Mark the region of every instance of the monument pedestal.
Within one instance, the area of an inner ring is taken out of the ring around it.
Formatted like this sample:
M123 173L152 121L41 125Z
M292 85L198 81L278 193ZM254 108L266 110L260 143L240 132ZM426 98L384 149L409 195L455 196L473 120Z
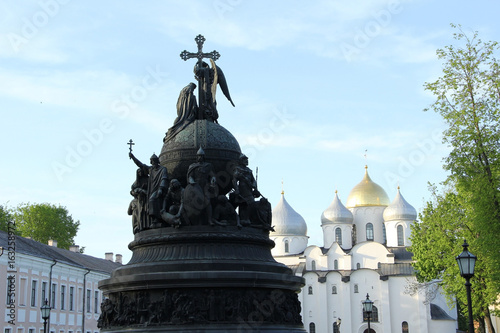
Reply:
M303 279L293 275L290 269L274 260L270 251L274 244L269 238L267 231L251 227L239 228L235 226L185 226L180 228L164 228L147 230L136 234L135 239L128 247L134 252L131 261L126 265L114 271L111 278L101 281L99 287L110 298L103 303L100 323L104 332L304 332L300 316L300 306L297 293L303 285Z

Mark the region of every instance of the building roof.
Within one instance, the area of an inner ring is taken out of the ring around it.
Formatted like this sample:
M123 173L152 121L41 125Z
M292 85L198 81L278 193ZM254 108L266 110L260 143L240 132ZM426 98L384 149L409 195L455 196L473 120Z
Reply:
M455 320L455 319L448 315L442 308L435 304L431 303L430 306L431 319L434 320Z
M388 206L390 203L389 199L384 189L380 186L371 180L368 174L367 167L365 165L365 174L361 182L356 185L351 191L346 202L346 207L350 208L368 206Z
M412 261L413 253L409 251L407 247L387 247L387 250L393 254L394 254L394 257L395 261L406 261L410 262Z
M92 271L97 271L111 274L113 270L123 265L122 264L108 260L94 257L88 255L59 248L41 243L24 237L16 236L15 243L15 252L48 260L55 260L59 262L84 269L88 269ZM8 247L8 233L0 230L0 246L4 248L4 252Z

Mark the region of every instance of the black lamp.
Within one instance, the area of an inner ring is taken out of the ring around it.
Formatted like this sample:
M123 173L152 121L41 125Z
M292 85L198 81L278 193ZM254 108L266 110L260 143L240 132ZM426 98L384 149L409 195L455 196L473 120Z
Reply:
M464 249L462 253L456 257L459 267L460 271L460 275L466 279L466 283L465 283L467 295L468 308L469 324L469 333L474 333L474 329L472 317L471 285L470 280L474 275L475 263L476 263L477 257L468 251L468 244L464 238L464 244L462 245Z
M373 308L373 300L372 302L369 298L369 294L367 293L366 299L363 303L363 308L367 315L368 325L368 333L371 333L370 323L370 319Z
M44 320L44 333L48 332L47 331L47 320L49 319L50 315L51 308L50 307L48 304L47 298L44 304L40 307L42 319Z

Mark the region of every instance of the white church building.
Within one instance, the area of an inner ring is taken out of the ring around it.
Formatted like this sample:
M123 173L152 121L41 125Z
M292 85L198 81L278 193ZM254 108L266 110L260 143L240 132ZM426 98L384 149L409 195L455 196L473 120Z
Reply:
M336 193L330 206L321 214L321 226L323 230L323 246L308 245L307 226L305 220L286 201L283 193L279 202L273 210L272 218L275 231L270 234L276 245L272 252L276 260L291 267L297 275L304 277L306 284L299 295L301 303L304 326L309 333L341 332L346 333L368 333L368 323L362 304L368 294L374 305L370 320L371 333L455 333L458 326L456 309L449 308L436 283L418 285L411 265L412 254L406 250L409 245L410 225L417 220L417 212L403 197L399 189L392 203L383 188L371 180L365 166L365 176L351 191L344 206Z

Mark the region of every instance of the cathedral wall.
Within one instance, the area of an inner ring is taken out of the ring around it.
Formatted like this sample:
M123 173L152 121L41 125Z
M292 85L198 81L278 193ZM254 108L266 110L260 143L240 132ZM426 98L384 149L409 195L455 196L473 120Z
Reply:
M387 247L396 247L402 245L398 245L398 237L397 228L400 224L403 228L403 234L404 246L410 246L411 242L409 238L411 234L411 227L410 229L411 222L407 221L397 220L385 222L384 221L385 225L387 238Z
M356 207L350 209L353 214L354 220L354 224L356 227L356 244L367 240L367 224L371 223L373 227L373 241L380 243L384 243L383 228L383 212L387 206L370 206L366 207Z

